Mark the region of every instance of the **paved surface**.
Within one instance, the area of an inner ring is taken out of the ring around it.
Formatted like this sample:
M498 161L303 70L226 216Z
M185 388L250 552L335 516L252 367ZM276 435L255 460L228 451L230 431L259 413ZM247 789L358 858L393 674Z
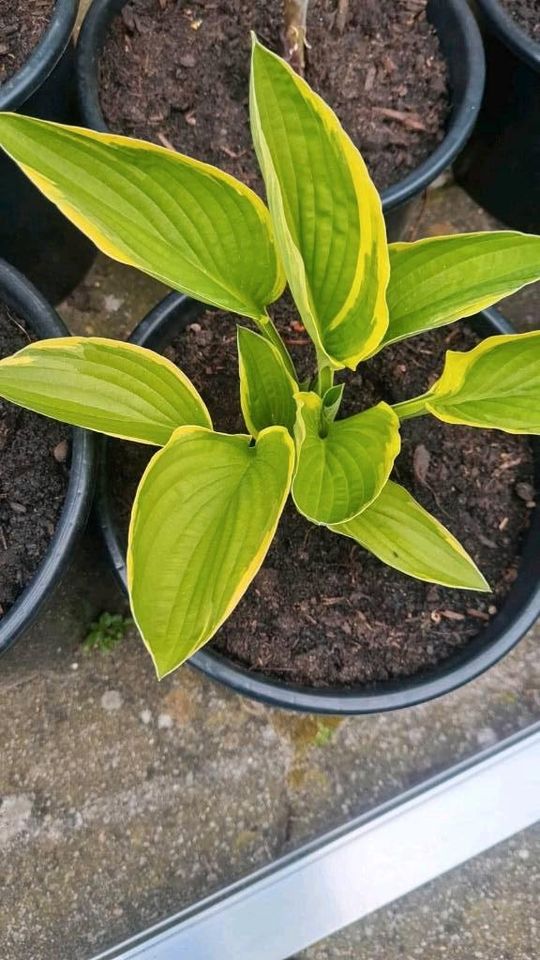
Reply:
M285 850L533 721L540 716L538 633L531 633L513 654L483 678L443 700L394 715L333 721L291 715L249 702L215 685L187 666L158 685L140 641L131 634L111 653L84 653L80 644L96 612L124 610L123 600L101 556L96 535L90 530L62 587L35 627L1 663L0 826L0 923L2 960L81 960L278 855ZM532 830L303 955L306 960L394 960L488 960L534 960L533 920L538 919L532 884L540 860L539 830ZM160 286L99 258L87 281L61 310L75 332L125 335L162 293ZM418 234L490 226L486 218L454 187L432 193ZM539 295L516 296L506 312L524 327L534 326Z
M389 716L348 719L334 726L258 706L220 688L186 667L157 685L147 656L135 637L128 637L114 653L83 654L78 643L85 628L80 617L91 601L119 604L88 550L83 552L50 611L2 664L1 693L3 727L0 832L5 887L0 902L0 926L6 939L1 956L7 960L65 960L90 956L93 952L276 856L289 846L369 806L532 721L540 713L537 640L533 635L489 675L439 702ZM510 884L512 856L507 870L496 880L514 911L516 891L527 898L522 860L514 861L521 874ZM503 900L492 913L499 925L494 934L503 940L512 934ZM435 917L409 909L403 923L435 925ZM469 895L459 880L453 895L464 911ZM417 955L426 960L434 954L430 948Z

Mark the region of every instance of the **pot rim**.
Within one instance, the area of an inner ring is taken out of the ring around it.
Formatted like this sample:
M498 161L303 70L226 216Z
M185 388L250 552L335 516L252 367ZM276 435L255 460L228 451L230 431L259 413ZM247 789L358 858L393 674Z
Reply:
M536 72L540 71L540 43L536 42L522 29L516 23L498 0L475 0L491 32L521 60L528 64Z
M518 577L512 586L500 611L482 631L459 651L426 673L362 687L338 688L312 688L289 684L249 671L207 647L197 652L188 662L208 676L223 683L237 692L274 706L309 713L350 715L383 712L412 706L446 694L472 680L496 663L513 648L540 615L540 551L536 548L540 535L540 507L536 507L524 540ZM161 347L197 317L206 306L174 292L160 302L133 331L129 341L142 345ZM97 516L108 554L120 583L126 591L125 554L116 530L108 489L105 451L107 441L102 437L103 443L96 498ZM477 315L476 322L484 334L515 332L513 328L496 309L490 308ZM536 480L540 485L540 444L534 442Z
M72 431L72 446L69 479L65 498L55 531L46 552L32 578L0 621L0 655L6 652L34 620L40 608L58 582L66 566L76 541L85 526L90 510L94 490L95 438L88 432L74 427ZM70 335L68 330L56 312L32 284L14 267L0 258L0 300L21 315L39 338L65 337Z
M55 7L48 25L40 39L21 68L0 87L0 111L17 110L31 97L46 80L59 61L69 42L75 25L78 9L78 0L55 0Z
M441 17L451 18L446 31L436 28L441 37L448 37L448 49L442 50L449 69L452 86L452 74L465 70L466 80L460 93L456 94L456 102L451 108L448 126L443 140L427 158L406 176L381 193L384 212L395 209L422 192L442 172L452 163L472 133L480 109L485 81L485 61L483 44L479 29L466 0L428 0L428 18L429 2L440 9ZM100 106L98 72L100 52L111 20L128 0L93 0L80 31L76 54L76 77L80 110L85 124L96 131L110 132Z

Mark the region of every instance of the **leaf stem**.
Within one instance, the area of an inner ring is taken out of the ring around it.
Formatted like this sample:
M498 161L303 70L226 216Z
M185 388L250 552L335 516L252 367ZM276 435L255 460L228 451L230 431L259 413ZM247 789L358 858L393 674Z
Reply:
M279 353L289 374L298 382L298 376L291 358L286 346L276 328L270 316L266 312L256 322L261 333L275 346Z
M426 401L432 396L431 390L418 397L392 405L392 408L401 420L404 420L423 415L428 413L425 406Z

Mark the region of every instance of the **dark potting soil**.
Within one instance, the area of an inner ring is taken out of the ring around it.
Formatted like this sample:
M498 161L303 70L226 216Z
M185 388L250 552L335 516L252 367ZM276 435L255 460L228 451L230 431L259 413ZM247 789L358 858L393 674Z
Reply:
M0 0L0 84L5 82L23 66L30 54L41 38L48 25L53 11L55 0Z
M69 454L68 434L64 425L29 412L0 399L0 620L30 580L46 552L54 532L65 497L69 478L68 462ZM10 355L25 346L34 338L26 332L24 323L0 302L0 358Z
M538 0L500 0L502 5L521 29L533 40L540 43L540 8Z
M215 649L244 666L287 681L312 686L363 684L419 672L442 660L479 633L496 613L516 576L522 535L527 528L534 495L531 451L527 439L497 432L449 426L427 416L403 423L401 452L394 475L462 541L492 586L493 594L454 591L415 580L385 566L355 543L309 523L288 505L264 565L244 598L212 642ZM469 350L479 339L464 325L456 325L392 346L348 376L343 411L344 416L380 401L396 402L422 393L441 371L445 349ZM208 311L164 352L192 378L206 401L217 429L244 433L238 396L235 320L231 315ZM126 536L129 513L139 478L151 453L148 447L111 442L111 472L116 513ZM286 302L272 312L303 374L311 367L309 341Z
M262 186L249 132L248 97L251 29L271 48L281 53L282 0L223 0L183 2L176 0L132 0L115 20L106 40L101 60L101 105L111 130L154 141L217 165L261 192ZM434 29L426 20L426 0L349 0L346 28L339 31L336 16L337 0L318 0L310 5L308 25L309 46L306 79L330 104L361 151L380 190L399 180L426 159L443 137L449 107L446 67Z

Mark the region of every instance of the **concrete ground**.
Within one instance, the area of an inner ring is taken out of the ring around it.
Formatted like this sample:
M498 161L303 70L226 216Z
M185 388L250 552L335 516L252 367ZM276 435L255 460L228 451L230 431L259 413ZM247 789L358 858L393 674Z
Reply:
M90 528L61 587L36 625L1 662L0 673L1 730L0 735L0 931L2 960L85 960L97 952L273 858L280 853L536 720L540 715L538 630L531 632L511 655L482 678L444 699L397 714L334 721L276 711L241 698L186 667L157 684L146 652L132 630L113 652L87 652L80 646L92 619L101 611L122 612L126 606L102 555L96 532ZM533 884L540 862L540 831L532 829L303 954L303 960L531 960L536 954L535 922L540 920ZM99 257L87 280L60 310L74 332L125 335L164 292L159 285ZM491 223L456 187L431 192L417 235L488 227ZM539 295L526 291L509 302L506 313L524 329L538 325Z

